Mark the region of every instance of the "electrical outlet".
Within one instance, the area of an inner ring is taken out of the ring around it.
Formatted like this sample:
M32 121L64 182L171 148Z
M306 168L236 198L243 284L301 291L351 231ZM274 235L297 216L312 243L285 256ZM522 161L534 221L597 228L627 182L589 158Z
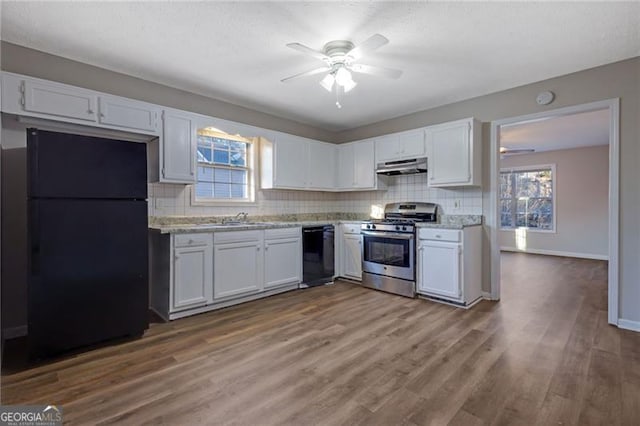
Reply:
M454 211L458 211L462 209L461 208L462 204L460 199L455 199L453 203L453 209Z

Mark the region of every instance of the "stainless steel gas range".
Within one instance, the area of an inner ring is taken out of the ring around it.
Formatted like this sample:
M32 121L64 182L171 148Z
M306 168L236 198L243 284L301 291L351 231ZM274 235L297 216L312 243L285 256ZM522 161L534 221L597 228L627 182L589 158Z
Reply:
M416 246L415 242L416 231L415 222L435 222L437 218L437 205L432 203L406 202L408 203L392 203L385 206L384 219L366 222L361 225L361 233L363 237L362 252L362 285L368 287L408 297L415 297L416 281L415 258Z

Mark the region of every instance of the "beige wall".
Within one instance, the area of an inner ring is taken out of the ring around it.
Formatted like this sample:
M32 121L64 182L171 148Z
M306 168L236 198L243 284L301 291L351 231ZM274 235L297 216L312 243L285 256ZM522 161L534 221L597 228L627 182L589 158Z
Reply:
M556 228L554 233L542 232L526 232L526 247L523 251L540 252L553 252L560 254L601 258L606 258L608 254L608 199L609 165L608 145L509 156L501 160L500 167L505 169L524 166L555 164L556 172L554 179L556 202ZM515 230L500 231L499 242L501 247L516 248Z
M457 119L473 116L483 122L483 156L484 191L489 189L489 164L490 122L496 120L613 98L620 98L620 189L619 193L620 207L619 273L620 289L619 293L620 301L619 317L631 321L640 322L640 166L640 107L640 57L562 76L488 95L384 121L368 126L341 132L334 137L336 142L345 142ZM489 290L490 249L488 239L489 226L485 226L483 257L484 289ZM556 95L556 100L550 105L540 106L535 103L536 94L545 90L552 90ZM489 193L485 191L484 214L488 212Z
M331 132L272 115L245 108L225 102L108 70L13 44L1 41L2 55L1 62L2 70L50 80L157 104L257 126L315 139L330 141L333 136Z

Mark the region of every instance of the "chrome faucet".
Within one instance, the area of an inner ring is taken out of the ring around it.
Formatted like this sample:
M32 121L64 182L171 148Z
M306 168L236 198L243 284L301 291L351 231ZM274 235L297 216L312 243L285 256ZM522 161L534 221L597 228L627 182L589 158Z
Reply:
M247 222L248 218L248 213L244 212L239 212L235 217L236 220L243 222Z

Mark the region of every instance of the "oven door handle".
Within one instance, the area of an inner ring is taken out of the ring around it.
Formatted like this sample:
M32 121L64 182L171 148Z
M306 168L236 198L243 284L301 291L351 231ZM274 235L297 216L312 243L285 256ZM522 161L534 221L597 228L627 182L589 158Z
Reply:
M361 234L365 236L381 237L386 238L404 240L409 240L414 239L414 234L406 233L379 232L369 231L361 231Z

